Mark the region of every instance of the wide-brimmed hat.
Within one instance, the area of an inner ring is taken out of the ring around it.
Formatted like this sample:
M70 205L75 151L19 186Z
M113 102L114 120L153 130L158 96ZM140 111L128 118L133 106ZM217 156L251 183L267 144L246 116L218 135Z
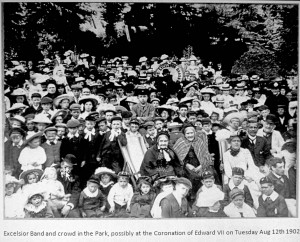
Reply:
M15 116L10 118L11 121L14 120L21 122L23 124L25 124L25 120L26 121L24 117L19 115L15 115Z
M168 105L170 105L176 103L178 104L179 102L180 101L176 98L169 98L166 103Z
M210 88L205 88L201 89L200 93L203 94L208 94L215 95L215 92Z
M68 115L68 111L64 110L59 110L51 117L51 121L54 122L56 117L61 116L62 116L63 121L67 116Z
M15 103L5 112L8 113L9 113L19 109L23 109L29 107L21 103Z
M68 102L72 102L74 99L74 97L68 94L64 94L60 95L53 100L53 104L56 106L58 106L62 100L66 99L70 101Z
M242 90L246 89L246 85L242 83L238 83L238 85L237 83L235 89L238 90Z
M189 102L193 102L191 101L195 99L195 97L185 97L181 99L179 103L180 104L186 103Z
M117 178L117 174L112 170L108 168L104 167L100 167L96 169L94 173L94 175L98 176L100 179L102 175L107 174L111 176L113 178Z
M224 123L229 124L230 122L230 120L234 119L238 119L240 123L242 123L245 117L239 112L237 110L236 112L232 112L230 113L226 116L225 117L223 120Z
M187 89L191 87L195 86L199 87L199 85L196 81L192 81L192 82L185 86L184 89Z
M189 57L191 58L188 59L188 61L197 61L197 58L193 55Z
M27 94L25 90L21 88L18 88L14 90L11 94L13 96L22 96Z
M89 101L91 101L93 103L94 107L96 107L98 103L97 97L96 99L95 97L88 95L90 96L85 96L80 98L78 102L80 103L78 104L84 104Z
M163 184L167 182L171 182L170 181L174 183L175 184L176 179L177 181L177 177L175 176L159 176L161 177L157 177L154 182L153 186L155 187L159 187Z
M32 122L39 123L52 124L51 120L44 114L37 114L32 121Z
M214 102L217 103L224 103L225 102L225 98L221 95L216 95L215 100Z
M40 169L28 169L30 170L23 171L19 176L19 180L23 179L25 181L28 175L33 173L38 177L38 181L40 179L43 173L44 172Z
M28 144L30 142L36 138L39 138L43 136L43 132L39 132L35 134L30 137L24 141L24 145Z
M129 96L131 97L127 97L125 101L125 102L129 102L133 103L138 104L139 102L138 98L135 96Z
M169 56L165 54L162 54L160 58L162 60L164 60L168 58Z
M140 62L146 62L147 61L147 57L144 56L140 58L139 61Z
M167 110L169 112L175 111L174 107L170 105L164 104L165 105L158 106L156 109L160 112L164 111L162 110Z
M20 184L20 181L13 176L12 176L8 174L6 175L5 176L5 185L13 183L14 184Z
M255 80L259 80L261 78L257 75L252 75L250 78L250 80L255 81Z

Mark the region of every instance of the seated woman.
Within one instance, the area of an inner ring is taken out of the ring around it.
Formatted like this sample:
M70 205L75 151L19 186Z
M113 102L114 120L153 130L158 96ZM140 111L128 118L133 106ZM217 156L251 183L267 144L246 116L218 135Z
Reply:
M251 154L248 149L241 148L241 138L237 135L232 134L230 138L229 145L230 143L230 149L224 153L223 158L225 175L224 179L224 183L227 184L228 180L232 178L232 168L237 167L241 168L245 171L244 175L245 183L248 187L254 201L254 207L257 208L258 206L258 198L260 194L259 187L259 181L264 175L260 173L259 168L255 165Z
M168 176L175 176L173 175L182 176L182 166L177 157L175 153L169 146L169 136L168 132L163 131L159 133L156 138L157 140L157 145L154 145L150 148L146 152L140 168L140 172L142 176L149 176L153 178L155 177Z
M207 140L205 140L206 136L201 135L202 133L197 134L194 125L188 124L183 126L182 130L184 137L179 138L174 145L173 148L179 159L184 168L185 177L191 180L193 186L191 190L191 200L195 199L195 196L201 185L201 175L203 171L209 168L213 169L213 164L210 155L208 151L208 145Z

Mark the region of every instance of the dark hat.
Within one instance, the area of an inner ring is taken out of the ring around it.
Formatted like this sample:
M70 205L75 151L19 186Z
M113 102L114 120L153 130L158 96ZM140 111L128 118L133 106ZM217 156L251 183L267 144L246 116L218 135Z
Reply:
M162 117L158 116L160 117L155 117L154 120L154 122L159 121L165 122L163 121L165 121Z
M94 116L88 115L85 119L85 121L92 121L96 122L96 118Z
M162 131L158 132L158 133L156 137L156 139L157 141L159 137L163 135L168 137L169 140L170 138L170 136L168 132L166 131Z
M122 172L119 172L117 176L120 177L125 177L129 178L131 176L128 172L124 171L120 171Z
M53 103L53 99L52 99L49 97L43 97L41 100L41 104L50 104L48 103L52 104Z
M106 118L105 117L101 117L97 119L96 122L98 124L102 122L107 122Z
M182 127L182 133L184 134L185 133L185 129L191 127L195 129L195 126L193 124L189 123L184 123Z
M285 110L286 106L287 105L278 104L277 106L277 110L279 108L284 108Z
M130 122L130 124L135 124L140 125L140 123L138 119L132 119Z
M70 107L69 109L72 110L81 110L81 105L76 103L73 103Z
M41 94L39 93L34 93L31 95L31 99L34 98L41 98Z
M176 179L176 184L183 184L184 185L190 189L192 188L192 184L191 181L186 178L182 177Z
M266 105L261 105L260 108L259 106L257 110L261 111L269 109L270 108Z
M105 115L107 112L113 112L114 116L116 114L116 110L110 109L111 108L104 110Z
M149 94L149 90L145 88L139 88L135 89L136 96L137 95L148 95Z
M59 123L55 124L56 129L57 128L62 128L60 127L64 128L67 128L67 125L64 123Z
M52 116L51 121L54 122L56 118L56 117L61 116L63 120L67 117L68 113L66 110L59 110Z
M245 176L244 175L244 170L242 168L238 167L233 167L232 170L232 176L237 175Z
M113 118L112 116L111 123L114 121L122 121L122 118L118 116L114 116Z
M44 130L44 133L47 133L49 131L53 131L57 132L57 128L54 126L50 127L49 127Z
M34 113L30 113L25 116L26 121L28 121L30 119L34 119L35 115Z
M205 170L202 174L201 176L202 180L210 178L214 178L214 174L212 170Z
M197 112L195 111L188 111L187 113L187 117L193 116L197 116Z
M273 182L269 177L265 176L267 177L264 177L260 179L260 183L261 185L264 184L272 184L273 186Z
M155 125L153 121L148 121L142 125L147 129L147 127L150 127L148 126L153 127Z
M280 89L280 86L278 82L270 82L269 87L271 89Z
M277 117L276 116L272 114L268 114L266 117L266 122L272 124L276 124L277 122Z
M88 180L88 182L94 183L98 185L99 187L100 183L98 177L94 175L92 175Z
M236 188L234 188L234 189L230 191L229 195L232 201L235 197L236 197L240 195L244 196L244 190Z
M67 122L66 126L67 124L67 128L75 128L79 126L80 124L81 123L77 120L75 119L71 119Z
M96 119L100 118L99 117L99 113L97 111L93 111L89 113L87 117L90 116L91 116Z
M137 180L137 182L135 183L139 184L143 182L144 183L148 184L150 187L152 185L152 181L153 182L151 177L147 176L140 176Z
M77 165L77 158L72 154L67 154L63 160L62 162L65 162L69 164L70 165Z
M25 131L23 129L19 128L12 128L9 132L9 136L11 136L13 134L19 134L24 137L25 135Z
M208 118L203 118L201 121L202 125L209 124L211 124L211 120Z
M128 111L122 111L121 115L123 119L124 118L131 118L132 116L132 112Z

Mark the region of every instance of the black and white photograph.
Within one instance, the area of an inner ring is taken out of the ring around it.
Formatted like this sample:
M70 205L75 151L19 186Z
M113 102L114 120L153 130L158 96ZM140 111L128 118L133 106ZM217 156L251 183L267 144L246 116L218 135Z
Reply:
M32 241L36 239L48 241L72 240L89 241L122 239L175 241L180 239L226 241L232 236L252 241L261 236L265 241L286 238L295 241L300 238L299 215L298 133L299 31L299 3L286 1L186 2L15 2L1 2L2 26L2 56L1 60L2 86L2 158L1 219L5 225L1 237L6 241ZM108 230L89 231L87 224L109 226ZM40 230L22 229L22 225L36 224ZM87 231L72 231L71 224ZM160 229L151 229L150 222ZM202 228L193 229L199 223Z

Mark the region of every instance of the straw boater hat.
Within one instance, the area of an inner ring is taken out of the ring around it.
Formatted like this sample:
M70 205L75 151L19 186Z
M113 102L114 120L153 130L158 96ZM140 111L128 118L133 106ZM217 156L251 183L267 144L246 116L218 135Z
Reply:
M188 89L189 88L195 86L199 87L199 84L195 81L194 81L190 83L184 87L184 89Z
M44 114L37 114L33 120L32 121L32 122L39 123L52 124L51 120Z
M230 112L228 115L227 114L223 120L224 123L229 124L232 119L238 119L240 123L242 123L245 117L239 112L237 111L232 111L234 112Z
M39 132L35 134L30 137L24 141L24 145L28 144L28 143L37 138L41 138L39 137L43 136L43 132Z
M102 175L107 174L111 176L113 178L117 178L117 176L114 171L108 168L104 167L100 167L96 169L94 175L95 175L100 178L101 178Z
M170 130L177 128L181 128L182 126L182 124L177 122L173 122L168 124L167 123L167 128Z
M15 89L11 94L13 96L22 96L27 94L25 90L21 88L17 88L19 89Z
M68 94L63 94L61 95L60 95L53 100L53 103L56 107L57 106L59 105L61 101L66 99L70 101L68 102L72 102L74 98L74 97Z
M205 88L201 89L200 93L203 94L208 94L215 95L215 92L210 88Z
M255 81L255 80L259 80L261 78L257 75L252 75L250 78L250 80Z
M5 112L8 113L9 113L16 110L21 109L23 109L29 107L21 103L15 103Z
M238 83L235 88L237 90L244 90L246 88L245 84L241 83Z
M168 58L169 56L165 54L164 54L159 58L162 60L164 60Z
M215 102L218 103L224 103L225 100L223 96L221 95L216 95Z
M221 85L220 90L224 91L229 90L233 89L232 88L228 83L225 83Z

